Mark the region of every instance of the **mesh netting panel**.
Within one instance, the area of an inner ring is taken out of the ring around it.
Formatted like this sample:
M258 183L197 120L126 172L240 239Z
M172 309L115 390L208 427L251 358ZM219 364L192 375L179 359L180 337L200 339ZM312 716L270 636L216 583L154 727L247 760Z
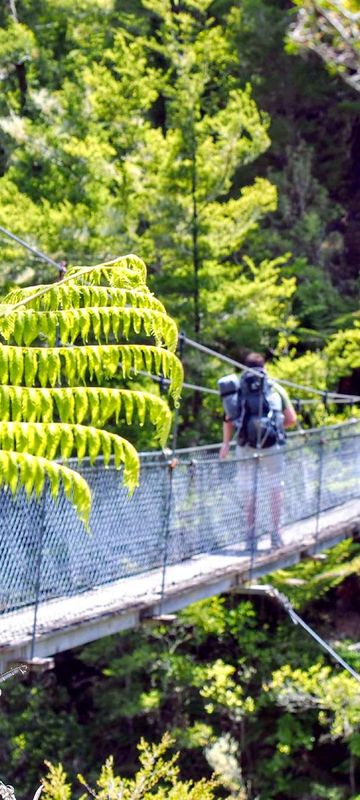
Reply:
M43 499L26 499L25 492L20 490L15 498L8 489L0 489L0 555L1 575L0 596L1 610L7 612L35 601L38 576L38 566L41 555L41 541L43 526Z
M44 547L41 575L41 598L55 597L60 594L74 594L104 583L137 573L151 570L159 564L159 553L162 548L163 522L167 488L167 474L164 467L144 468L141 485L130 499L127 489L122 486L120 473L115 468L78 468L92 488L93 502L90 523L90 534L86 531L72 507L63 496L56 505L49 498L46 505Z
M233 542L246 538L246 527L242 508L243 502L235 485L237 469L236 462L220 462L217 458L215 462L195 462L186 465L178 464L174 475L168 555L168 562L173 563L203 552L210 552Z
M360 425L330 429L323 440L319 435L292 437L285 448L274 454L263 452L259 458L251 452L247 459L234 454L226 461L219 461L217 448L197 448L177 453L179 460L172 472L161 454L143 458L140 486L131 498L121 482L121 474L112 467L105 469L99 460L94 467L84 464L78 468L92 487L93 499L90 525L91 533L87 532L70 504L62 494L55 503L47 490L39 500L27 498L21 490L14 499L9 490L0 490L0 567L1 571L0 612L5 614L40 601L78 594L97 586L173 564L197 555L233 548L238 552L275 547L274 535L276 531L360 496Z

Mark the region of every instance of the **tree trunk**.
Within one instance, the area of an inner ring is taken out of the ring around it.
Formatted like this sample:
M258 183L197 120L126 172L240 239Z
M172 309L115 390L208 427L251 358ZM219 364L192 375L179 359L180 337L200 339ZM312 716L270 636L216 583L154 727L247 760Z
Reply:
M196 192L197 190L197 175L196 152L196 142L194 142L192 165L192 232L193 254L194 284L193 282L194 320L194 332L197 336L200 332L200 298L199 275L200 261L198 243L198 212Z
M15 22L18 22L17 12L16 7L15 0L8 0L10 11L11 15Z

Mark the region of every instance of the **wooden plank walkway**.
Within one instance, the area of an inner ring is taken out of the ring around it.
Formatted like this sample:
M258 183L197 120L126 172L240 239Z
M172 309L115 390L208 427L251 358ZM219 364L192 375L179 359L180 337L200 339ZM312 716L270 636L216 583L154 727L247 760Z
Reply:
M201 599L234 589L253 579L257 579L274 571L291 565L306 557L328 548L343 539L360 532L360 499L356 499L322 513L318 521L313 517L288 526L282 532L284 545L272 551L269 542L264 536L253 563L243 544L232 545L216 552L202 554L167 567L165 574L159 569L103 585L72 597L63 597L40 604L37 610L36 635L33 642L35 606L0 616L0 671L4 671L10 663L29 659L33 656L43 658L140 624L146 619L176 611Z

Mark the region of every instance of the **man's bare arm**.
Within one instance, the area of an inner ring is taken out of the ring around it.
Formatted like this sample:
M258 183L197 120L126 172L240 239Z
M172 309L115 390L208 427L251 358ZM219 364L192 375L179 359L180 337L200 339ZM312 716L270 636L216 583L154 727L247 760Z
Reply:
M229 446L233 436L234 426L232 421L225 419L223 425L223 442L220 451L219 456L221 460L225 459L228 454L229 450Z
M285 429L292 427L296 424L297 420L297 415L294 408L291 403L289 405L284 408L284 425Z

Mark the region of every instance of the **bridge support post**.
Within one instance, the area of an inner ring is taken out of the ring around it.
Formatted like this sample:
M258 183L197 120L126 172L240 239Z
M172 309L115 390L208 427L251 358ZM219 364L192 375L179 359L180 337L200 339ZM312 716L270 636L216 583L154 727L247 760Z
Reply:
M168 559L168 550L170 530L170 524L173 488L173 475L176 464L176 459L174 459L167 464L167 473L169 477L169 482L167 487L165 487L165 504L164 515L163 538L163 549L162 570L161 579L160 602L160 615L162 612L162 607L165 591L165 587L166 571Z
M324 458L324 450L325 440L322 436L319 441L319 460L318 481L317 502L316 515L315 538L315 542L317 546L319 534L320 528L320 520L322 501L322 493Z
M35 591L34 615L30 655L30 661L34 660L35 656L35 645L36 633L41 587L41 572L43 556L44 521L45 515L46 491L46 483L45 483L42 495L40 501L41 504L39 516L37 543L38 544L37 551L36 576Z
M260 461L257 451L254 455L254 462L253 483L250 514L251 514L250 521L251 526L250 531L250 579L251 577L257 551L257 528L256 524L257 516L257 502L259 478L259 471Z

